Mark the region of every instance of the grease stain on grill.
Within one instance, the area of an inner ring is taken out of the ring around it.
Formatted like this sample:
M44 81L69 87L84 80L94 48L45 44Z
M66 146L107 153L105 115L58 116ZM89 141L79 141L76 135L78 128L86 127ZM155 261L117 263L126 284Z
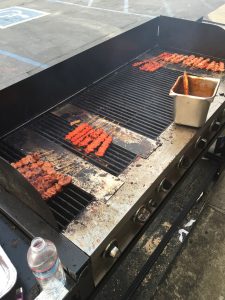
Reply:
M54 197L47 201L47 205L48 204L55 218L59 228L61 231L66 229L67 225L85 209L95 198L92 195L84 191L78 187L72 184L68 186L64 187L62 192L59 193ZM20 150L8 144L1 140L0 145L0 156L7 160L10 163L15 162L21 159L21 158L27 154Z

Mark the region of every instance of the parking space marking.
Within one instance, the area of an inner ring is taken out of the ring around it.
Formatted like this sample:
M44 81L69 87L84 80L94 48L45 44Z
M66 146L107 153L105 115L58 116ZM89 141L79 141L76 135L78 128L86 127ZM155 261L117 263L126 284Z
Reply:
M92 5L94 0L89 0L88 5L90 8Z
M31 65L45 69L49 67L48 66L47 64L43 64L39 62L23 56L13 53L10 52L5 50L0 50L0 55L3 55L17 60Z
M129 0L124 0L124 12L127 13L128 13L129 5Z
M66 1L60 0L48 0L48 2L58 3L62 4L75 6L87 9L90 9L104 11L110 12L123 14L127 15L131 15L144 17L151 18L151 19L157 17L155 16L150 15L135 13L127 12L116 10L109 9L103 8L92 6L87 6L79 4Z
M29 21L48 15L49 13L33 9L28 8L24 7L14 6L13 7L3 8L5 9L0 9L0 29L4 29L15 25Z
M173 16L172 10L167 2L167 0L163 0L163 4L167 12L168 16Z

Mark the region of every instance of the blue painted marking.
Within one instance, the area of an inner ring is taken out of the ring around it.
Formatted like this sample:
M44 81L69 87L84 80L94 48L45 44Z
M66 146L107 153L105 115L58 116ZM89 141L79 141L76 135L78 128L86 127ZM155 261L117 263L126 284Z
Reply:
M44 69L50 67L46 64L43 64L39 62L33 60L29 58L18 55L14 53L9 52L4 50L0 50L0 54L5 56L10 57L22 62L35 66L40 67Z
M48 13L43 12L41 11L23 7L15 6L16 7L11 7L3 9L0 9L0 28L2 29L18 24L29 21L34 19L39 18L48 14Z

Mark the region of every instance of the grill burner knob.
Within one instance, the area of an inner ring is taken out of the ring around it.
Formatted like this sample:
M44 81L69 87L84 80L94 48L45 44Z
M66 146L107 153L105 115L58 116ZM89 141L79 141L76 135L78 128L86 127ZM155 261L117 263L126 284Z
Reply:
M196 148L200 149L204 149L206 147L207 143L207 139L199 137L199 138L196 143Z
M166 178L162 180L158 188L158 192L164 191L162 192L168 192L172 187L172 183L168 180Z
M114 246L110 252L109 251L109 255L113 258L117 258L120 254L120 251L118 247Z
M115 240L114 240L109 243L109 244L106 248L103 254L103 257L106 258L108 257L115 258L119 257L120 253L119 247L118 246L118 242Z
M183 169L187 169L189 167L190 163L190 159L186 156L182 156L179 161L178 164L178 168Z
M134 216L133 220L135 223L144 224L149 218L151 214L149 210L147 210L147 208L143 206L139 208L136 212Z
M210 129L212 131L216 131L220 129L221 125L222 124L218 121L215 121L211 124Z

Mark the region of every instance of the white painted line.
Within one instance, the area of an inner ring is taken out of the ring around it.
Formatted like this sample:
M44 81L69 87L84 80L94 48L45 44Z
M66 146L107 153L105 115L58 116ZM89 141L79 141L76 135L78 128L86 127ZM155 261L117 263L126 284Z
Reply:
M89 0L88 5L88 7L91 7L94 1L95 0Z
M179 236L179 241L182 243L186 234L186 236L190 233L188 231L184 229L180 229L178 232Z
M15 6L13 7L9 7L5 9L1 9L0 12L2 12L6 11L11 8L11 9L24 10L30 11L33 12L40 13L38 14L40 15L36 16L22 20L21 20L17 22L13 22L12 24L1 26L0 24L0 29L4 29L12 26L26 22L42 17L50 14L51 13L47 13L42 11L37 10L24 7Z
M167 0L163 0L163 4L167 12L168 16L173 16L172 10L171 9L168 3L167 4Z
M184 225L184 227L189 227L193 225L196 221L197 220L191 219L189 222Z
M129 0L124 0L124 13L128 13L129 5Z
M156 16L142 14L134 13L129 13L131 12L126 13L123 11L114 10L102 8L97 7L87 6L82 5L70 2L61 0L48 0L48 2L60 3L62 4L71 5L87 9L92 9L97 10L110 12L123 14L126 15L134 15L144 17L150 18L152 19L156 17Z

